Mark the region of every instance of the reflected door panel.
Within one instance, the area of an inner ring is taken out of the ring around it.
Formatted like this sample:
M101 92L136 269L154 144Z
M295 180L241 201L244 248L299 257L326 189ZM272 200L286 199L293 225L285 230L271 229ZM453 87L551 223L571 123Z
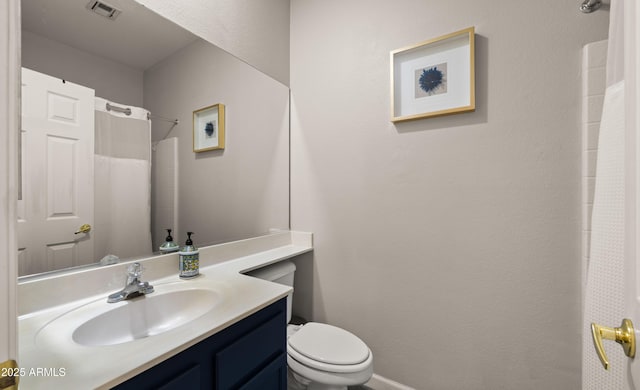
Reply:
M22 130L23 198L18 204L19 274L23 275L76 266L94 261L93 244L90 232L74 234L82 224L93 224L93 204L94 200L93 173L94 126L94 90L24 68L22 74L22 99L30 104L22 104Z

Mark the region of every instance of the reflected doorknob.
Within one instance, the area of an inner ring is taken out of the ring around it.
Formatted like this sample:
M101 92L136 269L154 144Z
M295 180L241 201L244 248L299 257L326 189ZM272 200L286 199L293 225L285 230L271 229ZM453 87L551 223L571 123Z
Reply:
M602 339L615 341L621 345L626 355L631 358L635 358L636 346L635 333L633 323L628 319L623 319L621 326L617 328L606 327L593 323L591 325L593 343L599 358L606 371L609 367L609 362L603 347Z
M90 224L84 224L78 228L78 230L73 234L86 233L90 232L92 227L91 226Z

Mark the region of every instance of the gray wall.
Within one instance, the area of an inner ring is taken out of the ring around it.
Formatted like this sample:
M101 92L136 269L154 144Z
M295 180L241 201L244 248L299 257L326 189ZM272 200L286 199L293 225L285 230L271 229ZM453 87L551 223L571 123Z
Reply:
M245 61L288 86L289 84L289 0L210 0L206 1L196 0L135 0L150 9Z
M183 243L186 231L195 231L195 241L198 245L251 237L266 233L272 228L289 229L289 88L206 41L199 40L164 60L145 72L144 85L144 107L161 116L180 119L180 124L172 128L168 122L154 120L152 128L154 141L167 137L178 137L179 202L178 207L180 237L173 237ZM198 153L193 152L192 111L222 102L226 107L225 149Z
M96 91L96 96L110 100L117 103L141 107L143 99L143 71L88 53L28 31L22 31L22 66L30 69L92 88Z
M304 281L297 285L298 313L349 329L365 340L374 352L376 373L420 389L579 389L581 360L580 241L580 144L581 48L585 43L606 38L608 11L582 15L573 1L546 1L533 6L528 1L381 1L293 0L291 4L292 171L292 229L314 231L314 255L298 261ZM476 26L477 112L393 125L389 120L389 51L471 26Z

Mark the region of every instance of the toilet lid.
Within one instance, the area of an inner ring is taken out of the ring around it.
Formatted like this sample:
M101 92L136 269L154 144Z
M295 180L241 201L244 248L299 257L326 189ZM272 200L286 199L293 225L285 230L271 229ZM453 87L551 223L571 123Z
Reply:
M302 355L313 360L329 364L340 365L351 365L364 362L369 356L369 350L365 343L356 336L345 330L331 325L311 322L301 327L296 333L289 338L288 342L289 346Z

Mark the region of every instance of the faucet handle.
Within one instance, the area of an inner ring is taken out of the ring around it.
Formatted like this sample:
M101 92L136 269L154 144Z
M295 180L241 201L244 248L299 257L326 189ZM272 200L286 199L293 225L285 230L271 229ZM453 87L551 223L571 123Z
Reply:
M140 263L136 262L132 264L127 268L128 274L131 277L138 278L141 276L144 269Z

